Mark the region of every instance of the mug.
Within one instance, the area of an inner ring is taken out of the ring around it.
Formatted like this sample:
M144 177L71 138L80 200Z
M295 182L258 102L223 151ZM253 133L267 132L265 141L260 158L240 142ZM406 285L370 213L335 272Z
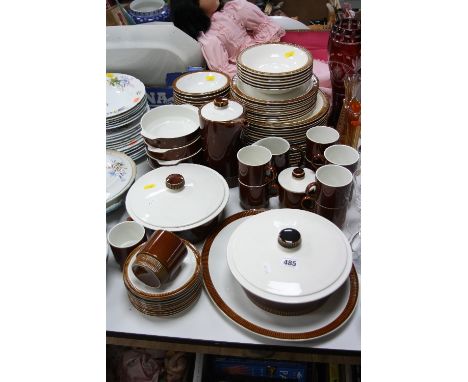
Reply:
M360 156L359 152L351 146L340 144L332 145L325 149L324 154L325 159L328 164L332 164L339 165L346 168L354 175L358 167Z
M152 287L158 288L173 276L182 263L187 253L187 248L184 242L178 236L171 232L163 230L156 230L147 242L142 248L136 256L135 261L132 266L132 271L139 280Z
M340 136L337 130L331 127L323 126L315 126L306 131L306 140L305 165L313 170L316 170L320 167L325 164L324 153L325 149L339 141Z
M328 164L319 168L315 173L316 181L308 185L305 191L306 195L306 200L314 201L317 204L326 208L339 208L346 207L351 197L351 191L353 183L353 176L349 170L341 166Z
M112 227L108 234L107 239L114 257L120 268L122 271L126 259L131 252L142 243L146 241L146 235L145 228L141 225L133 221L124 221Z
M261 139L251 145L261 146L269 149L272 154L272 163L275 168L277 174L289 167L290 159L291 154L297 152L301 153L301 159L299 163L303 162L302 161L302 152L298 146L291 146L289 142L286 139L279 137L272 136Z
M310 206L305 197L302 203L302 209L315 213L327 219L335 224L338 228L342 229L344 225L348 208L349 207L345 206L338 208L329 208L322 206L315 202L312 202Z
M240 183L242 183L247 186L262 186L270 182L276 178L276 172L271 163L272 157L270 150L262 146L250 145L239 150L237 154L239 174L238 178Z
M243 184L239 179L239 194L240 204L243 209L255 209L264 208L268 207L269 203L269 198L276 194L276 188L272 181L269 183L259 186L250 186Z

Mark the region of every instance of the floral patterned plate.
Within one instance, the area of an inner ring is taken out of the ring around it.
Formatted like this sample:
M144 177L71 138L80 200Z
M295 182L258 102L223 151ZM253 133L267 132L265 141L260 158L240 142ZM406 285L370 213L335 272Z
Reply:
M145 86L141 81L134 77L126 74L114 73L106 73L106 117L109 117L119 115L137 106L145 95Z
M134 161L128 156L118 151L112 150L106 150L106 208L116 203L130 187L134 182L136 175L136 166Z

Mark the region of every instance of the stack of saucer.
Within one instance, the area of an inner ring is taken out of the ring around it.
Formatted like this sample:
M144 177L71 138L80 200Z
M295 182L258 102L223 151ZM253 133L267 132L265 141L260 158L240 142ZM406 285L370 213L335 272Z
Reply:
M123 276L124 282L130 302L137 310L145 314L153 316L171 316L179 313L187 309L199 298L202 286L201 269L201 258L199 253L193 245L184 240L187 247L187 253L180 268L171 280L162 285L160 288L153 288L140 281L134 274L132 270L132 266L138 253L144 244L136 248L128 257L123 268Z
M280 122L271 118L271 122L260 122L250 119L249 124L242 132L242 139L245 144L251 144L263 138L274 136L286 139L291 145L295 145L304 151L306 147L306 133L309 128L315 126L326 125L327 118L330 105L326 95L319 89L316 103L313 109L307 115L297 118L291 119L286 122ZM291 166L298 166L301 156L301 152L291 153L290 162Z
M225 97L229 95L229 77L222 73L215 71L199 71L182 75L173 81L173 88L174 104L190 104L197 107L200 107L218 97Z
M266 43L248 47L241 52L237 58L237 73L240 79L246 84L259 89L266 94L277 94L286 93L300 87L304 84L309 82L312 76L313 60L312 56L307 49L292 44L284 43Z
M136 78L126 74L114 73L106 73L106 148L123 152L134 160L137 160L145 155L144 141L140 134L141 130L140 122L141 118L149 109L144 84Z

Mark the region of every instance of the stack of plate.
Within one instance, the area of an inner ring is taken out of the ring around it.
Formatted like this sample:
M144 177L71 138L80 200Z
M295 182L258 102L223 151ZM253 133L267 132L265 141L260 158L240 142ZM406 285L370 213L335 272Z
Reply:
M201 258L199 253L193 245L184 240L187 247L187 254L180 268L172 279L158 288L154 288L147 285L136 278L132 270L132 266L135 260L136 256L144 245L143 244L136 248L128 257L124 265L123 272L123 276L124 282L130 302L137 310L145 314L153 316L169 316L177 314L187 309L197 300L200 295L202 283L201 272Z
M244 83L259 89L266 94L279 94L288 92L298 88L302 85L309 82L312 76L313 60L312 56L307 49L292 44L284 43L266 43L248 47L241 52L237 58L237 73L239 77Z
M116 150L122 152L130 156L133 160L137 160L145 155L145 147L143 138L140 133L141 131L140 121L142 116L149 110L144 84L136 78L126 74L114 73L106 73L106 148Z
M314 108L316 101L319 85L318 78L313 76L311 80L303 85L299 88L287 93L281 94L264 94L256 88L246 84L238 77L234 76L231 82L231 94L233 99L243 104L248 120L254 122L268 122L272 120L279 121L288 121L292 118L299 118L309 113Z
M218 97L226 97L229 93L229 78L224 73L213 71L199 71L197 72L189 73L182 75L175 80L174 81L172 86L173 88L174 104L190 104L197 107L200 107Z
M106 150L106 213L112 212L120 206L124 199L125 192L128 190L135 180L136 174L136 167L135 163L131 158L124 154L114 150Z
M242 131L242 139L245 144L251 144L262 138L273 136L281 137L287 140L290 144L299 146L303 150L305 150L306 144L306 133L308 129L314 126L326 125L327 118L330 105L326 95L319 89L316 103L313 109L307 114L298 118L292 118L286 121L275 119L271 119L267 122L262 122L253 119L249 119L249 125ZM298 152L291 154L291 165L295 166L299 164L301 154Z

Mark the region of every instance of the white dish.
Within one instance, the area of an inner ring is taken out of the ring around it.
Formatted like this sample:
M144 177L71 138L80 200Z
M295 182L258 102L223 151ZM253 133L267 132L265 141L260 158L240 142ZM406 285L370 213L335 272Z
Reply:
M337 226L326 219L316 214L296 209L278 209L268 211L249 218L236 229L231 236L227 248L227 259L230 270L239 283L250 292L261 298L279 303L292 304L310 303L326 297L338 289L348 279L352 264L352 252L347 238ZM300 233L300 245L295 248L285 248L278 243L278 234L284 229L293 229Z
M106 73L106 116L108 117L121 114L131 109L137 105L145 95L145 86L141 81L134 77L126 74L116 73Z
M106 125L106 131L111 131L114 129L122 128L121 129L129 128L134 125L134 122L139 123L144 114L150 110L150 108L148 105L136 114L132 116L128 119L118 123Z
M283 43L267 43L252 46L245 49L238 56L237 61L239 64L251 70L265 75L272 74L280 75L303 71L306 67L311 66L313 61L310 53L305 49L291 44Z
M166 229L174 231L188 230L200 226L216 217L226 205L229 198L229 188L224 178L215 171L207 167L194 164L182 163L175 166L164 166L148 172L136 181L127 194L126 207L129 214L133 219L148 228L153 229ZM184 177L185 183L184 187L179 190L168 189L165 183L166 178L172 174L180 174Z
M201 72L188 73L177 78L174 82L173 86L175 92L183 93L193 95L216 92L219 91L228 85L229 80L227 76L221 73L208 71L199 71Z
M120 152L112 150L106 150L106 206L109 207L117 202L124 192L128 190L134 181L136 176L136 166L134 161L126 155Z
M191 105L163 105L149 111L141 118L142 135L146 138L150 139L167 138L173 138L185 136L191 134L199 128L200 124L198 113L198 108Z
M203 274L206 290L216 307L229 319L237 325L257 335L264 337L287 341L305 341L322 337L335 331L345 324L354 311L357 304L359 289L359 285L356 273L352 271L348 280L317 309L307 314L295 316L282 316L266 312L254 305L245 294L241 286L236 280L230 271L227 262L227 253L226 244L237 227L253 215L262 211L246 211L229 217L213 235L208 238L204 247L202 256Z

